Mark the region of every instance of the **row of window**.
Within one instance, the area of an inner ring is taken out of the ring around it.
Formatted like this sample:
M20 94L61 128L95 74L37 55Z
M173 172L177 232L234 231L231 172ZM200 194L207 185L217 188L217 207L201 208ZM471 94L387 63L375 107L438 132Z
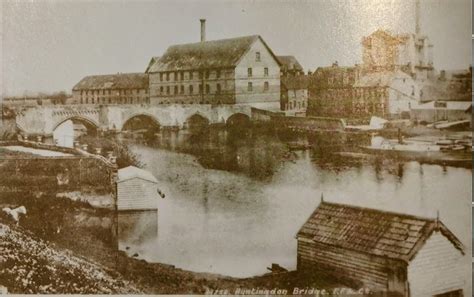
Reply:
M160 81L170 81L170 80L172 76L174 81L184 81L185 79L185 71L177 71L173 72L164 72L160 73ZM198 74L198 78L201 79L209 79L210 77L210 72L212 71L207 70L205 71L199 71ZM248 67L247 72L248 77L252 77L253 75L253 68L249 68ZM193 71L189 71L188 81L189 80L193 80L194 76L194 72ZM217 79L221 78L221 70L215 70L216 76ZM269 74L269 69L265 66L263 74L264 76L268 76Z
M127 98L123 97L119 98L105 98L101 97L96 100L94 98L90 98L90 101L88 97L84 98L81 98L80 101L81 104L90 104L88 103L95 104L125 104L129 104L150 103L150 99L148 98L138 98L140 97L132 98Z
M174 72L164 72L160 73L160 81L165 81L163 80L169 81L172 75L174 79L174 81L184 81L185 79L185 71L176 71ZM209 79L210 75L210 71L199 71L198 74L198 78L202 80L204 76L206 78L204 79ZM193 80L194 76L194 72L193 71L189 71L189 80ZM221 76L221 70L216 70L216 78L220 78Z
M286 110L301 109L306 107L306 102L304 101L297 101L299 102L294 101L290 101L285 107Z
M185 94L185 86L183 85L177 86L179 85L175 85L172 89L170 85L165 87L161 85L159 93L162 94L171 95L171 91L173 90L173 95L184 94ZM221 84L217 83L219 84L216 84L216 88L215 93L220 95L222 91ZM254 87L253 83L252 82L248 82L247 89L247 91L252 92ZM205 86L205 93L210 95L211 91L211 87L208 83ZM194 95L194 87L193 85L189 85L188 90L188 94L192 95L193 93ZM264 82L263 88L264 92L269 90L269 84L268 82ZM199 83L199 94L202 94L204 90L203 89L203 85Z
M81 90L80 94L83 95L95 95L111 95L112 90L111 89L106 89L108 90L102 89L104 90ZM118 89L120 90L113 90L118 95L123 95L140 94L140 89L122 89L124 90ZM143 94L147 94L149 90L145 89L141 89L141 93Z

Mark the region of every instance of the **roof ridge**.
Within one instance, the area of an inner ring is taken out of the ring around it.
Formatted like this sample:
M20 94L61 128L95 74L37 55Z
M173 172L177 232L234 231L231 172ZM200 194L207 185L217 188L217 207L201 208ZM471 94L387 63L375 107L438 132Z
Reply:
M186 46L203 44L207 44L216 42L220 42L234 40L238 39L251 38L258 38L261 36L257 34L253 34L255 35L250 35L240 36L236 37L219 39L203 41L198 42L194 42L178 44L174 44L170 46L169 47L169 48L182 46Z
M99 74L87 75L83 78L89 77L92 77L107 76L125 75L133 75L138 74L143 75L147 75L146 73L142 72L128 72L126 73L121 73Z
M400 213L392 211L383 210L372 208L365 207L361 206L356 206L348 204L334 202L322 201L318 207L318 208L322 205L324 204L340 206L356 209L362 210L364 211L375 212L384 214L400 216L402 217L425 221L430 222L435 222L436 218L423 217L415 215Z

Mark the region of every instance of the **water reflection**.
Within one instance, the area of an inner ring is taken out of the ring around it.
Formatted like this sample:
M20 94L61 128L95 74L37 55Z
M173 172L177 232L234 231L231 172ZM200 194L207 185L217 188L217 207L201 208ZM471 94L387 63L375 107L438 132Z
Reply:
M330 201L430 217L435 217L438 210L442 220L461 240L466 246L470 246L470 228L463 223L470 221L471 171L466 169L374 158L370 156L352 155L360 144L368 144L371 140L359 135L333 134L321 134L309 136L283 133L273 130L254 132L239 135L217 128L199 136L181 132L163 132L157 141L150 145L132 144L131 148L146 163L147 169L154 173L167 197L160 202L158 222L159 237L138 245L146 260L172 264L185 269L218 273L235 276L248 276L264 273L272 262L294 270L296 263L296 232L319 203L323 192L326 200ZM291 149L295 143L305 149Z
M141 258L147 257L146 256L141 248L151 242L155 242L158 235L158 210L149 210L145 211L119 211L117 215L118 230L118 246L119 250L125 251L128 255Z

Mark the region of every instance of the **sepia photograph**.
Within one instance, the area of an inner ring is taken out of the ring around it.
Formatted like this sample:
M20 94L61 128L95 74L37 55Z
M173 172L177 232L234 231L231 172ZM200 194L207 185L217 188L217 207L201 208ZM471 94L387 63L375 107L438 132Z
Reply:
M473 240L472 157L472 47L474 40L471 0L178 0L6 0L0 2L0 294L225 295L265 295L411 297L472 297Z

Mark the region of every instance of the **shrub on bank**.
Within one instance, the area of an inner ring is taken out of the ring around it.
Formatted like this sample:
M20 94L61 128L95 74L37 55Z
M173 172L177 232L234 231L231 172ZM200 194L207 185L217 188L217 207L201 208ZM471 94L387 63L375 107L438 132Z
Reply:
M97 148L101 149L104 156L107 152L112 151L117 158L116 160L118 168L122 168L130 166L133 166L141 168L145 166L144 165L135 154L131 152L127 145L118 141L114 139L93 137L84 135L79 139L80 143L87 144L90 149L93 150Z

